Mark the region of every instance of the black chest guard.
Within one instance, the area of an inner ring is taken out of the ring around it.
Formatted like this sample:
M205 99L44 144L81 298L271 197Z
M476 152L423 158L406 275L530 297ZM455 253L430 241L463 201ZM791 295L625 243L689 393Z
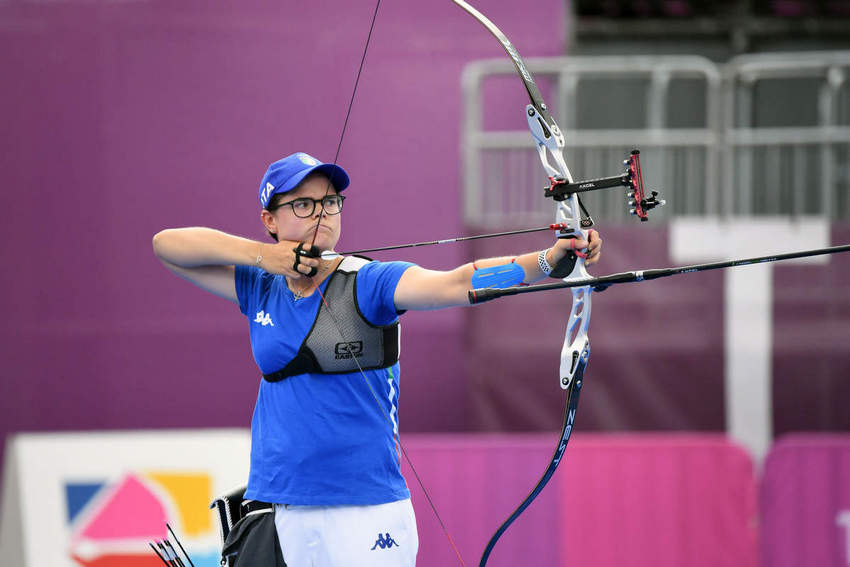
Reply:
M398 362L400 346L399 342L400 322L385 326L376 326L367 321L360 311L356 299L357 272L368 260L355 257L346 257L330 277L324 296L333 309L333 314L322 301L312 327L301 345L297 354L282 370L262 376L269 382L276 382L292 376L307 373L330 374L350 373L362 370L386 368Z

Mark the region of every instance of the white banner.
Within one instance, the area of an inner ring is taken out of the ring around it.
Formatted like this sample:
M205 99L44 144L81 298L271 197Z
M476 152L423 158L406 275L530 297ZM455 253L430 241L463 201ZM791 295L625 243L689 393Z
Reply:
M40 434L19 434L8 439L3 479L3 508L0 520L0 554L5 564L23 567L154 567L161 563L147 543L167 537L166 521L172 527L197 567L218 567L220 544L219 528L208 506L213 498L247 482L251 436L246 429Z

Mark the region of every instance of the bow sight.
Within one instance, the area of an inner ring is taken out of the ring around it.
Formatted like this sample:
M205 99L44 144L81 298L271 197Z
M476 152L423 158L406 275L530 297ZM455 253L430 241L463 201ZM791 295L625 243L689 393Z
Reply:
M630 213L639 217L641 221L648 221L647 213L654 208L666 204L665 200L658 200L658 191L652 191L649 197L645 196L640 163L640 151L636 149L631 151L629 158L624 161L625 171L620 175L581 181L571 183L561 177L549 177L550 185L544 188L545 196L551 197L556 201L563 201L573 194L623 186L628 188L627 195ZM594 223L581 204L584 215L581 222L583 228L589 228Z

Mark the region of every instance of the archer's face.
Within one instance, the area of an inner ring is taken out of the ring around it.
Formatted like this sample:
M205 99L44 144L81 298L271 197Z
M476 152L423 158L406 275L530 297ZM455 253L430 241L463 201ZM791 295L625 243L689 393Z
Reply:
M341 214L329 215L322 208L321 203L316 203L313 212L310 216L302 218L295 215L292 206L281 206L271 213L273 227L267 226L272 232L276 232L279 240L299 241L308 243L312 242L315 234L315 245L322 251L331 250L335 247L340 237L341 219ZM336 195L337 191L329 182L328 178L320 173L311 175L295 189L285 194L282 202L290 202L299 198L307 198L319 200L329 195Z

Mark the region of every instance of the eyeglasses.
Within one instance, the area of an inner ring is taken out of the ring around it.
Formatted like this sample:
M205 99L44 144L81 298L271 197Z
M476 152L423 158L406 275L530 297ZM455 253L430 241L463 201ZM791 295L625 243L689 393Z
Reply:
M306 218L314 215L316 204L321 204L322 210L329 215L335 215L340 213L343 207L345 197L341 195L329 195L320 199L306 198L298 198L288 202L280 203L270 209L272 211L284 206L291 206L294 214L300 218Z

